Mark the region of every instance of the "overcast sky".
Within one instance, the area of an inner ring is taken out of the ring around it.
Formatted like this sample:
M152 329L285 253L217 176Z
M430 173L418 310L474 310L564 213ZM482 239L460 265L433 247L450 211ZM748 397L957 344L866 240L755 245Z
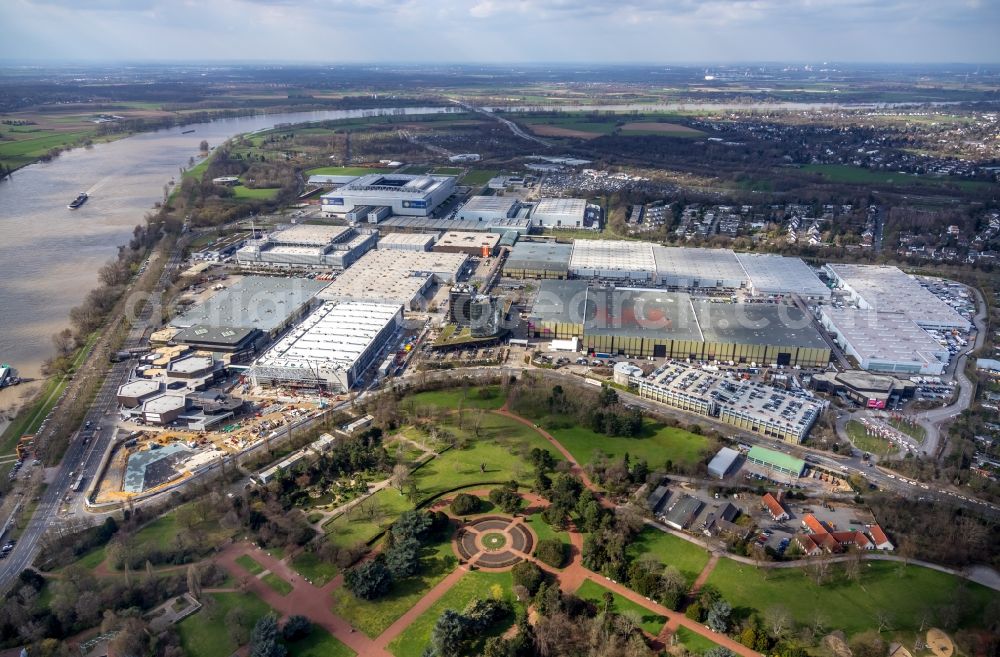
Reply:
M1000 62L1000 0L0 0L0 60L212 61L395 62L734 62L739 61Z

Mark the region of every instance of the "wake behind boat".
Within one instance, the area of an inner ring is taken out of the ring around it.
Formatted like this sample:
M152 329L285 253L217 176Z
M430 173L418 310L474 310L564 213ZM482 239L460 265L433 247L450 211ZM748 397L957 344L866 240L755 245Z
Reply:
M88 200L89 196L86 192L81 192L67 207L70 209L76 209L81 206Z

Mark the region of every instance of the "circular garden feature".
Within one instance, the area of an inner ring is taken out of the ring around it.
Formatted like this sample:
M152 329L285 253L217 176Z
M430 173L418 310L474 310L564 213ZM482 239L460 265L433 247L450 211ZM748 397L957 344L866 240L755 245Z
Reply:
M505 546L507 542L506 538L503 533L492 532L482 536L481 541L483 546L487 551L494 552L499 550Z
M510 518L498 516L487 516L473 520L460 529L453 544L456 551L461 558L481 568L492 569L500 569L510 567L524 559L523 554L530 554L534 541L533 535L523 523Z

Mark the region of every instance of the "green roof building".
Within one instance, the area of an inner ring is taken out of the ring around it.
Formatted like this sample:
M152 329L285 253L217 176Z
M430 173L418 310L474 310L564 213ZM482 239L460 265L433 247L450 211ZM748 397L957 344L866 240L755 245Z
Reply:
M757 446L753 446L750 450L747 456L747 460L752 463L774 471L794 477L800 477L805 467L805 463L803 460L781 452L767 449Z

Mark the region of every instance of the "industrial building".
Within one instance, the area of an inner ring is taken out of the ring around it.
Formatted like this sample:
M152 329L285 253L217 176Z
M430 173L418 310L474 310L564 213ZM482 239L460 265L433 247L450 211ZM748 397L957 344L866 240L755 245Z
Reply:
M138 379L119 386L117 394L120 415L124 420L157 426L183 425L192 430L206 430L234 416L243 406L243 400L215 390L197 391L171 390L163 382L146 379Z
M170 321L171 326L183 329L199 326L234 329L258 329L271 339L310 311L316 303L315 297L327 286L326 282L300 278L245 276L230 287L218 292L205 301L190 308L186 312Z
M443 253L462 253L472 256L485 258L493 256L502 236L496 233L471 232L459 231L449 231L440 236L433 248L433 251Z
M586 223L587 207L586 199L578 198L542 198L537 203L531 213L530 217L533 225L548 228L569 228L573 229L590 228L596 230L600 228L599 222Z
M774 471L787 476L796 478L800 477L805 469L805 464L803 460L784 453L756 446L752 446L747 455L747 461L770 471Z
M606 240L574 240L569 266L569 271L574 277L639 283L654 284L657 270L652 244L645 242Z
M431 250L438 236L433 233L394 233L385 234L379 238L377 249L382 250L413 251L427 252Z
M477 195L472 197L457 211L456 218L465 221L475 221L479 222L516 217L521 206L519 200L515 197Z
M417 216L428 216L455 191L456 178L448 176L389 174L376 173L363 176L342 186L338 189L321 197L322 208L324 212L344 215L359 206L381 206L390 207L392 215Z
M747 274L738 261L734 252L728 249L710 249L675 247L665 247L657 245L650 245L654 261L654 284L668 288L682 290L709 288L738 289L747 286Z
M811 388L823 392L840 394L864 407L876 409L886 408L893 397L908 399L914 396L917 384L909 380L885 375L879 375L861 371L852 370L843 372L824 372L813 375L809 382Z
M519 215L518 217L479 221L429 217L393 216L381 222L380 226L403 232L426 231L440 232L450 230L502 233L513 231L519 234L526 234L530 232L531 221Z
M468 257L464 254L404 251L377 250L368 253L353 266L326 287L320 295L324 300L343 301L363 301L398 304L412 310L425 309L427 300L424 295L436 284L450 284L459 281L467 267Z
M740 463L741 455L739 451L723 446L708 464L708 474L719 479L723 479L737 469Z
M696 299L687 294L654 289L598 287L583 281L543 280L528 318L528 329L533 337L563 339L580 337L585 350L597 354L620 355L636 358L647 357L729 362L736 364L824 367L830 360L830 349L803 312L792 305L715 303L706 299Z
M862 369L880 372L932 375L941 375L949 362L950 352L904 313L844 308L822 307L820 316L823 326L834 335L837 342L847 354L855 358Z
M194 349L220 353L233 354L232 361L239 361L238 355L251 354L261 347L267 340L267 336L259 329L251 328L219 327L199 324L181 329L174 329L174 333L170 340L173 344L189 346Z
M474 286L467 284L460 284L453 287L449 293L449 321L463 328L469 328L471 337L478 338L492 337L497 335L501 329L502 299L484 294L480 294Z
M398 305L362 302L329 302L321 306L277 342L254 363L250 370L250 377L255 385L278 385L317 388L341 392L353 387L391 341L402 319L402 307Z
M551 242L530 242L520 241L514 245L504 264L503 270L504 276L516 278L565 279L569 277L569 267L574 245Z
M757 382L747 381L727 372L692 367L681 363L666 363L648 376L633 378L629 383L637 389L639 396L683 410L715 418L728 424L769 437L796 444L803 440L825 406L823 402L803 394L783 390Z
M916 279L894 266L843 264L829 264L824 268L838 286L844 289L860 309L903 314L924 329L957 329L967 332L971 327L971 322L920 284Z
M259 240L253 240L236 252L237 263L245 267L307 268L319 268L339 270L346 269L365 253L374 248L378 238L377 231L365 228L357 229L344 226L292 225L276 229Z
M814 270L798 258L769 254L742 253L735 256L746 273L750 291L756 296L765 296L794 294L806 299L816 301L828 300L831 296L831 290L817 275Z
M337 175L315 174L308 177L307 184L316 186L331 187L338 187L356 180L360 176L352 175Z

